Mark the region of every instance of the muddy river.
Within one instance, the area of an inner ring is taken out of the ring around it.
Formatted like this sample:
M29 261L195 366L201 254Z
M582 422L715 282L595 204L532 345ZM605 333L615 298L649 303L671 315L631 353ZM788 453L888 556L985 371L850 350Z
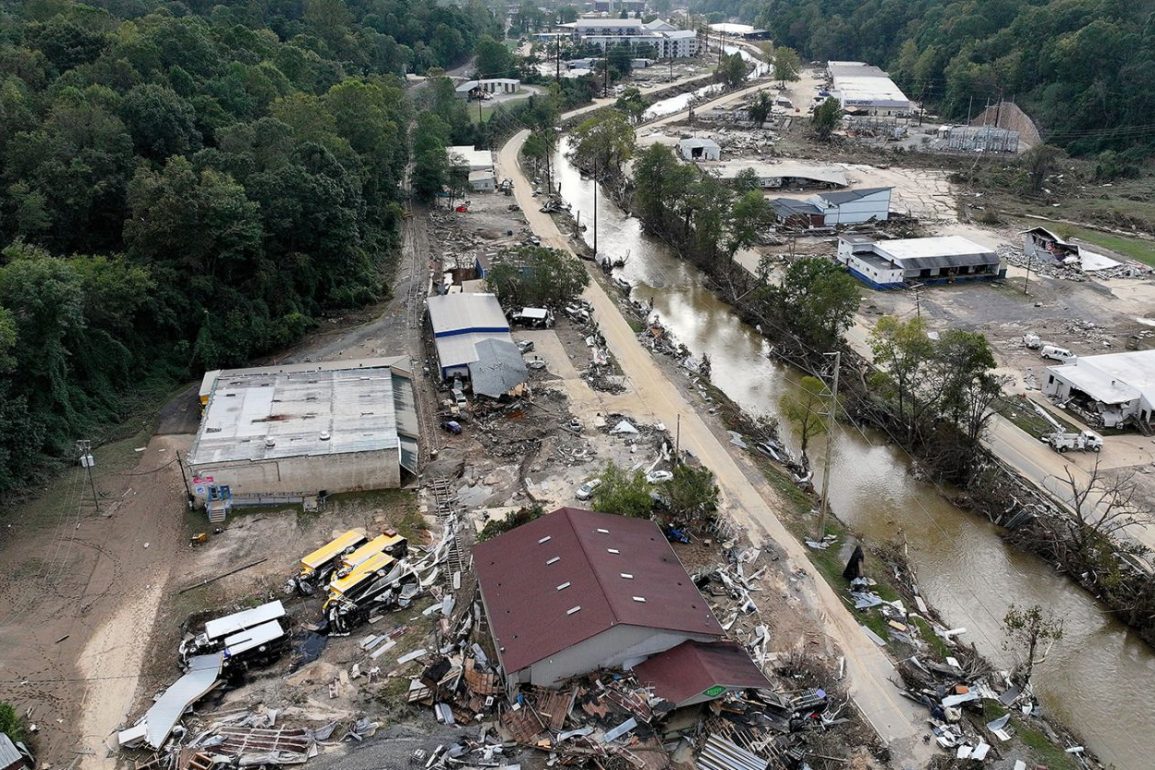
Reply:
M835 440L830 504L839 517L869 539L884 540L905 532L923 593L953 626L969 629L963 636L998 666L1011 666L1014 658L1004 649L1000 622L1012 602L1022 607L1037 604L1056 611L1065 619L1065 637L1036 670L1035 682L1044 707L1074 729L1101 758L1119 769L1149 767L1155 752L1155 730L1150 729L1147 700L1155 689L1155 656L1147 646L1101 611L1093 599L1040 561L1005 546L991 524L948 503L934 486L914 479L908 472L909 459L880 435L843 426ZM606 195L598 195L599 248L609 257L628 256L627 264L615 272L635 286L634 297L654 301L654 312L693 353L710 355L713 381L748 412L778 416L779 397L797 386L800 372L768 359L768 343L703 286L699 271L674 257L663 244L642 234L639 221L623 214ZM593 188L559 152L555 168L562 194L586 223L592 220ZM811 457L822 458L823 447L820 439L811 448Z

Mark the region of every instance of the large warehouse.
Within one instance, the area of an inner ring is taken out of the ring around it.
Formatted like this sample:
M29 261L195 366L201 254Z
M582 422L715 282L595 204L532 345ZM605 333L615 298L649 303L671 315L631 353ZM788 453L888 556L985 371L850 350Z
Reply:
M302 499L320 494L400 487L402 470L417 473L419 428L409 358L393 357L208 372L202 387L205 404L200 428L187 460L196 484L196 495L203 499L209 486L229 486L235 500L249 495Z
M571 508L563 508L474 546L474 567L495 647L509 686L524 684L552 686L569 677L604 668L629 667L689 640L708 642L720 639L723 630L659 528L651 521Z
M938 283L965 280L992 280L1005 276L1005 271L997 252L960 236L946 236L878 241L864 235L842 235L838 241L837 260L848 268L849 272L865 284L877 289L900 288L910 283Z
M912 103L885 71L862 62L850 61L830 61L827 68L832 85L833 96L838 99L842 108L849 112L866 112L872 115L887 116L908 115L912 110Z
M1067 406L1090 421L1108 428L1119 427L1129 423L1150 424L1155 413L1155 349L1081 357L1065 365L1048 367L1046 379L1042 388L1044 394Z

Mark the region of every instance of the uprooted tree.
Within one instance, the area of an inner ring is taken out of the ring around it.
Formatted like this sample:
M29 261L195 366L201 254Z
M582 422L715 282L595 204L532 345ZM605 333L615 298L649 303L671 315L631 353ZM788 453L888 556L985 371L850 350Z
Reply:
M1044 660L1051 645L1063 638L1063 619L1052 612L1043 610L1038 604L1024 609L1018 608L1013 603L1004 617L1003 624L1006 635L1003 647L1009 650L1014 649L1023 657L1023 661L1017 673L1021 682L1025 684L1030 680L1035 664ZM1039 645L1048 645L1041 658L1037 656Z
M1135 505L1137 486L1133 471L1109 473L1100 467L1100 456L1096 456L1090 472L1085 475L1076 467L1065 465L1067 501L1074 515L1065 520L1071 544L1086 558L1109 558L1111 552L1120 547L1117 537L1133 527L1145 526L1152 522L1152 515L1147 508Z
M678 463L673 470L673 478L661 486L661 494L672 517L681 524L703 528L714 522L716 515L720 494L713 472L704 467L693 467L685 463Z

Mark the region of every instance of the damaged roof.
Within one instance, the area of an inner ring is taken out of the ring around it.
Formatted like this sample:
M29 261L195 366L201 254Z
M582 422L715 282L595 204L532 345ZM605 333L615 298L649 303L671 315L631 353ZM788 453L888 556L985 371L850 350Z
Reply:
M518 527L474 548L475 570L499 655L507 672L518 671L620 624L720 638L723 630L660 530L650 521L566 507Z
M494 398L500 398L528 380L529 374L517 345L508 340L489 338L476 343L475 348L479 360L468 363L473 393Z
M745 650L739 644L729 641L706 643L687 641L665 652L652 656L632 669L640 682L652 686L655 694L679 707L715 698L730 690L769 688L770 684Z
M889 192L894 188L890 187L876 187L874 188L865 188L853 190L826 192L819 193L817 196L828 203L834 205L840 205L867 197L871 195L883 192Z

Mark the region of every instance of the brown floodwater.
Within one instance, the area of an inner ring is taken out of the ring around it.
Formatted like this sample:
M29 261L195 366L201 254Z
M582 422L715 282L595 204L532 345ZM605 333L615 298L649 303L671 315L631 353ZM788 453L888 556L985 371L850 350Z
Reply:
M837 516L868 539L887 540L905 533L922 592L952 626L967 628L961 640L972 643L998 667L1011 667L1015 657L1004 648L1001 621L1010 605L1040 605L1058 613L1065 620L1065 635L1036 670L1034 679L1043 707L1073 729L1106 762L1121 770L1155 766L1155 731L1147 699L1155 690L1155 657L1149 647L1100 608L1092 597L1039 560L1008 547L986 520L951 505L938 488L911 476L909 458L880 434L844 426L834 439L830 503ZM604 195L598 194L598 236L600 253L613 258L629 256L625 266L614 272L634 285L634 298L654 301L654 313L694 355L709 354L713 382L748 412L777 416L780 397L795 388L802 373L770 359L768 342L703 285L699 270L676 258L662 242L644 235L637 220L624 214ZM555 162L555 180L583 223L592 223L593 188L559 152ZM810 447L811 457L821 459L824 447L821 438ZM796 438L785 428L783 438L797 448ZM822 468L817 469L816 482L820 484ZM592 228L584 236L592 243Z

